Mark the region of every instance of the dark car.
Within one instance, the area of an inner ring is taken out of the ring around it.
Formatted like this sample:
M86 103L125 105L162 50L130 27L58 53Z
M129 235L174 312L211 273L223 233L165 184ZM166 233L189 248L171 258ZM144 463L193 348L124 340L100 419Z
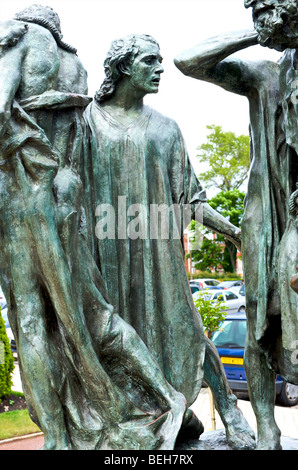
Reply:
M244 352L247 324L246 314L229 314L222 323L219 330L214 333L211 339L215 345L221 358L230 388L236 393L243 392L248 395L247 381L244 366ZM285 381L279 376L277 376L276 383L276 389L277 401L284 406L295 406L298 402L298 386L289 383Z
M199 283L191 281L190 282L190 288L193 295L199 291L210 290L219 290L221 289L217 286L214 286L202 287Z
M200 286L199 284L190 282L190 287L192 294L193 294L199 291L203 290Z
M193 294L201 290L220 290L221 288L219 287L221 283L218 280L214 279L193 279L195 280L190 280L190 286L192 293Z

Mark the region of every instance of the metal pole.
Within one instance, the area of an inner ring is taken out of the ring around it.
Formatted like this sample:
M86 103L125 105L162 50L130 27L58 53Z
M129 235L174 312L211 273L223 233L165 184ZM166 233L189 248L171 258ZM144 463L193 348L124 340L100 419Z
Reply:
M210 408L211 416L211 430L216 430L216 426L215 409L214 398L211 390L210 387L208 387L209 395ZM208 330L205 330L205 336L208 337Z

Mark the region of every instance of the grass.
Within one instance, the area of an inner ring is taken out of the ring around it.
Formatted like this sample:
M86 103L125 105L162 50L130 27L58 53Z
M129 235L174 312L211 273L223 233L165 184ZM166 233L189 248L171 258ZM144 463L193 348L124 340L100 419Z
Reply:
M7 439L37 432L40 432L40 429L34 424L29 416L28 409L12 411L5 412L0 414L0 440Z

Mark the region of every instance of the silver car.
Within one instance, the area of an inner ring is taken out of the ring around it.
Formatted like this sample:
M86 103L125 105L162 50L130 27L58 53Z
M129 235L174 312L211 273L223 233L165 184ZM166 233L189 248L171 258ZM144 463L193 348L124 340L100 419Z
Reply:
M246 303L245 301L245 297L236 294L236 293L229 290L210 290L204 292L204 296L206 300L215 300L213 301L219 300L224 302L225 311L227 314L241 312L245 312L245 307ZM196 296L201 295L196 292L193 296L194 300L196 299Z
M217 287L221 284L220 281L219 281L215 279L194 279L190 281L193 284L198 284L201 289L207 289L210 287Z

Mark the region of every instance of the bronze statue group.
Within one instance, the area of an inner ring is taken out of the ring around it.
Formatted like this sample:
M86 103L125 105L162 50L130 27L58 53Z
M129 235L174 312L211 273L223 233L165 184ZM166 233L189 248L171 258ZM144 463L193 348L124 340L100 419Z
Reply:
M224 424L228 444L235 449L280 449L280 432L274 420L275 378L276 372L291 383L298 384L297 346L298 342L297 220L298 146L297 106L298 27L296 2L290 0L246 1L245 6L253 11L254 30L228 34L213 38L180 54L175 59L176 66L186 75L222 86L226 90L246 96L250 103L251 167L242 231L212 209L190 163L183 137L175 121L144 105L143 98L149 93L157 93L163 68L159 44L149 35L131 35L113 42L104 63L106 78L93 99L88 97L86 73L73 47L62 41L59 16L49 7L33 5L16 14L14 19L0 23L0 189L1 199L0 282L8 302L10 320L17 343L22 381L31 417L45 434L45 449L171 450L199 438L204 428L190 408L198 396L204 379L213 392L216 407ZM130 207L157 205L191 207L193 217L200 206L205 226L231 240L243 252L248 330L245 353L245 364L251 402L257 419L258 433L257 440L238 407L236 398L230 391L217 350L204 334L201 320L194 306L184 266L184 253L182 241L175 237L171 225L168 238L121 236L117 229L123 215L118 201L124 196ZM256 44L285 52L280 62L246 62L229 55ZM107 205L114 208L115 237L96 237L97 208Z

